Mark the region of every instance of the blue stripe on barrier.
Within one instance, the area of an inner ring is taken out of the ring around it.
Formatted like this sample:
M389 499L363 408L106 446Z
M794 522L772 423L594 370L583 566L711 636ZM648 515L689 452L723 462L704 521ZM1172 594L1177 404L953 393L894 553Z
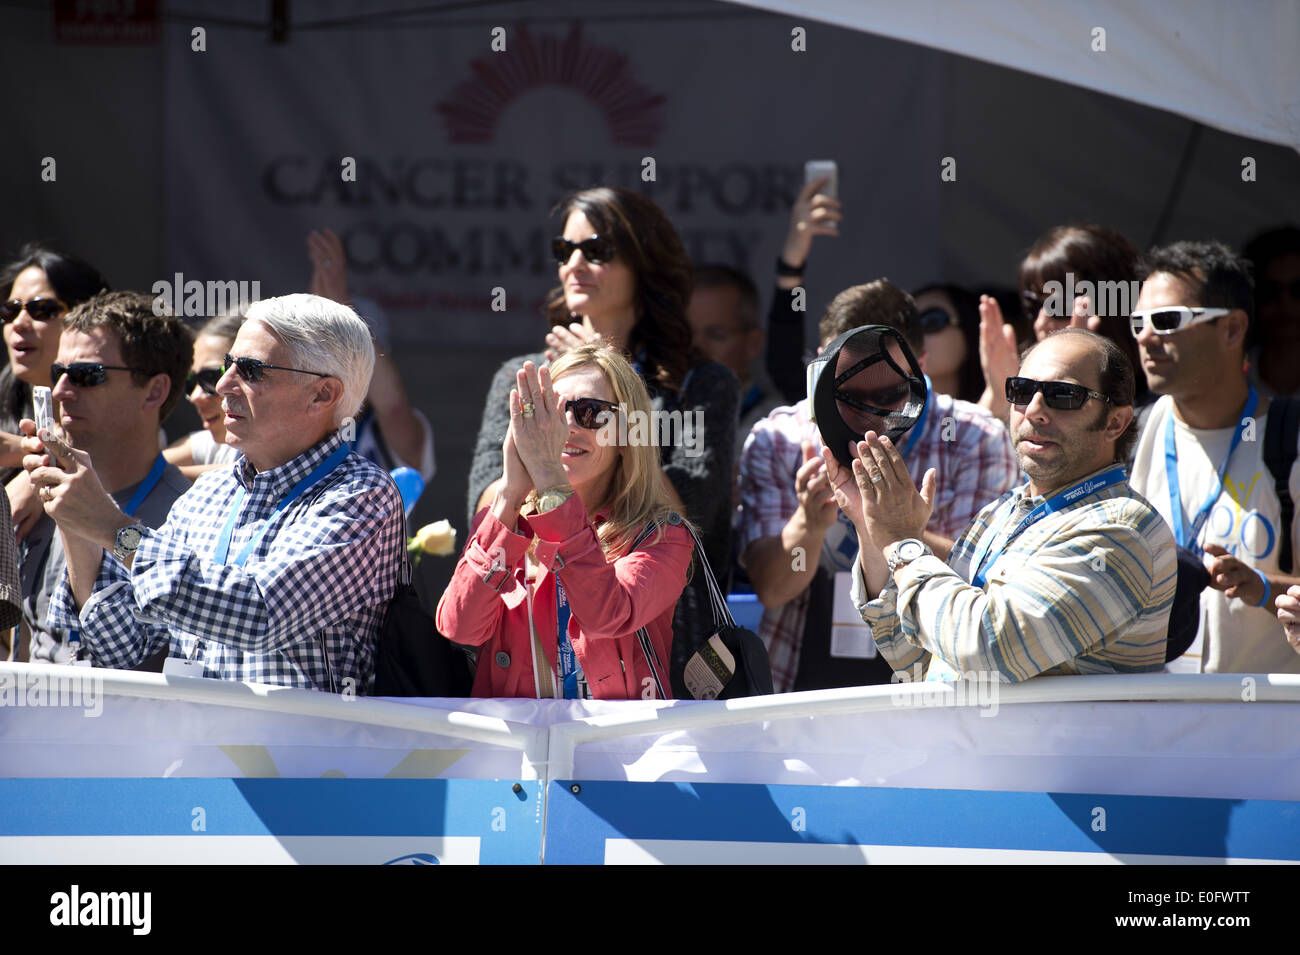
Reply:
M547 863L598 863L604 859L605 839L705 841L798 844L912 846L1226 858L1300 860L1300 802L989 791L721 784L579 782L580 792L573 795L568 782L553 782L548 799L546 855Z
M359 779L54 778L48 779L0 779L0 803L8 807L0 816L0 836L227 836L231 835L312 836L474 836L482 838L482 861L536 863L540 855L541 817L538 781L519 781L521 792L513 792L514 780L494 781L446 779L419 780ZM194 831L195 808L202 808L204 831Z

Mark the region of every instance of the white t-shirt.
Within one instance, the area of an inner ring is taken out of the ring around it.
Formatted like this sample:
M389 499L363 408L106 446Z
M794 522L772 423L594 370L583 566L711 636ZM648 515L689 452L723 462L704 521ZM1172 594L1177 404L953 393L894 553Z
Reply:
M1201 546L1217 544L1247 564L1266 573L1278 573L1280 508L1273 477L1262 457L1267 417L1258 413L1253 430L1248 428L1232 457L1220 494L1197 538ZM1150 502L1173 528L1165 460L1165 433L1171 417L1175 428L1175 445L1184 527L1190 534L1194 518L1212 491L1220 468L1237 427L1208 430L1192 429L1173 415L1173 399L1164 395L1153 407L1138 443L1130 485ZM1168 666L1174 672L1300 672L1300 654L1291 648L1274 612L1225 597L1222 592L1208 587L1201 596L1202 617L1201 634L1188 652ZM1289 493L1300 503L1300 466L1292 466ZM1291 530L1294 554L1300 539L1300 507Z
M232 463L236 458L238 453L235 448L225 444L217 444L209 431L205 429L200 429L189 435L191 457L195 465L207 465Z

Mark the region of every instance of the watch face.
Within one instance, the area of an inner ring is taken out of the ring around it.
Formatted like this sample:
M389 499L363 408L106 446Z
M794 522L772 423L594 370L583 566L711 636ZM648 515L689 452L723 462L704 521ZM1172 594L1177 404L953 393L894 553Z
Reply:
M910 561L920 556L924 553L924 545L916 540L909 540L902 543L899 547L897 551L899 558Z

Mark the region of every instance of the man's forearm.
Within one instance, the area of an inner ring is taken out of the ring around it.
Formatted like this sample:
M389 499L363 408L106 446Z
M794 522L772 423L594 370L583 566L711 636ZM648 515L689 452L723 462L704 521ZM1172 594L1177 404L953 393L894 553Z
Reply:
M810 584L818 568L823 543L827 529L812 528L804 521L802 510L796 510L780 534L758 539L747 548L742 561L761 603L770 610L781 606L803 593Z
M60 530L62 537L69 580L69 585L78 608L84 607L93 593L103 557L103 548L78 536Z

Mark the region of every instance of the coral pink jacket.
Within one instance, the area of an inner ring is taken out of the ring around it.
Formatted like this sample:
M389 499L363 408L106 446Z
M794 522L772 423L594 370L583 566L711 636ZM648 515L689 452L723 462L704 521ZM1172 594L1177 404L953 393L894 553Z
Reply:
M544 570L533 582L532 602L533 624L545 659L537 662L547 687L557 670L557 620L554 575L558 574L571 608L569 636L591 692L595 699L635 699L659 697L649 663L635 633L645 626L663 667L669 666L674 608L684 587L694 545L683 525L665 525L657 542L653 536L638 549L612 562L607 560L580 500L574 494L560 508L518 520L518 532L511 532L485 508L480 511L450 583L438 605L436 619L439 631L455 643L481 647L473 691L477 697L537 697L533 645L529 624L525 554L534 536L538 539L532 560ZM671 693L666 669L658 673L666 692Z

